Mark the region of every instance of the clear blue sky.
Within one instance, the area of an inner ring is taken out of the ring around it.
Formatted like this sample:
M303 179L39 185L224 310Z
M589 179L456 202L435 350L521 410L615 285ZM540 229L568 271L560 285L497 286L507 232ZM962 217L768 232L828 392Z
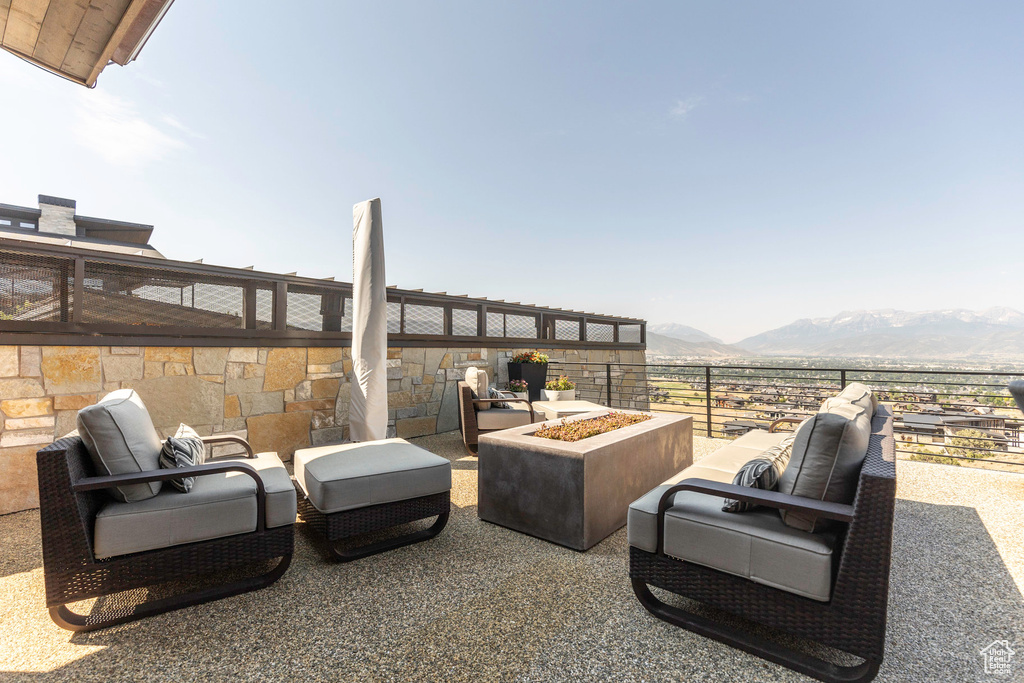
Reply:
M674 2L654 3L305 2L301 3L177 0L135 64L109 67L91 92L0 53L1 202L34 206L37 193L76 198L82 214L155 224L154 245L170 257L346 280L351 276L351 205L374 196L382 197L390 284L684 323L732 341L804 317L830 316L844 309L1024 306L1024 3L869 2L859 3Z

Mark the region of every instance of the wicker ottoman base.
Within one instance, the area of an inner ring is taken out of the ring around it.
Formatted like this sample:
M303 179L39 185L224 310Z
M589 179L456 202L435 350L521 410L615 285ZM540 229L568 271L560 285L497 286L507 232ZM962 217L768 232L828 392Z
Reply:
M298 487L298 515L328 541L329 559L347 562L429 539L437 535L446 526L450 512L450 491L421 497L339 512L325 514L315 507ZM426 529L350 549L341 549L340 543L348 539L434 516L438 517L432 526Z

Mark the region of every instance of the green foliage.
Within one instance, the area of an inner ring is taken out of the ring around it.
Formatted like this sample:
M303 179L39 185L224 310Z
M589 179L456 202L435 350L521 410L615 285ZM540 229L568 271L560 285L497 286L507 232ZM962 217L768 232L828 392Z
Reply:
M994 445L990 436L976 429L966 429L957 431L955 436L950 438L947 452L952 455L969 458L988 458L991 454L979 449L993 449Z
M546 364L550 361L547 355L534 351L527 351L513 356L510 362L515 363L523 363Z
M651 419L654 415L611 412L608 415L580 420L568 421L564 419L558 424L550 426L542 426L532 435L538 437L569 442L573 442L635 424Z
M507 389L509 391L519 393L527 392L529 389L528 384L525 380L517 379L513 379L508 382Z
M552 391L569 391L575 389L575 384L569 380L569 378L565 375L561 375L556 379L548 381L545 385L545 389Z

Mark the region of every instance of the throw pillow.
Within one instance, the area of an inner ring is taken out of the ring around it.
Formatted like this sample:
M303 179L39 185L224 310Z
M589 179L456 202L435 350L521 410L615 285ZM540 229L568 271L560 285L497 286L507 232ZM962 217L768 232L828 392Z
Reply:
M758 457L744 464L737 473L732 484L762 490L776 490L781 472L777 462L770 459ZM754 503L729 499L724 499L723 512L741 513L750 511L760 507Z
M493 388L489 388L489 398L495 399L510 398L516 398L516 396L511 392L504 391ZM508 403L502 402L491 403L492 408L502 408L507 409L512 407Z
M205 447L199 435L191 428L184 424L180 424L175 436L167 438L161 451L159 460L161 468L170 469L197 465L205 463ZM168 481L172 486L182 492L188 493L193 487L195 480L195 476L190 476Z

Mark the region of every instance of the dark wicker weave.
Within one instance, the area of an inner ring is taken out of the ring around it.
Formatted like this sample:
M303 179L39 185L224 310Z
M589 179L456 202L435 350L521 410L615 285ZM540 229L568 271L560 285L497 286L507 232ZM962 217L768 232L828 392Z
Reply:
M450 491L416 498L333 513L323 513L310 502L297 483L298 509L300 517L328 541L328 551L331 559L348 562L389 550L427 540L437 535L446 526L450 512ZM340 542L361 535L375 532L434 516L438 518L429 528L396 537L350 549L341 549Z
M773 507L816 511L829 518L849 522L836 552L840 553L830 602L819 602L726 573L666 556L662 551L664 507L660 510L658 552L652 553L630 547L630 573L635 593L643 605L659 618L825 681L871 681L879 670L884 651L896 481L892 413L881 405L872 423L873 432L852 506L830 504L769 492L734 490L739 487L700 480L687 480L669 491L694 490L721 496L738 497ZM764 625L841 650L865 660L861 665L844 667L783 646L752 633L727 626L660 601L648 589L649 584Z
M476 406L483 403L489 403L502 402L506 403L523 402L528 404L531 424L534 420L534 412L532 406L528 400L519 398L485 399L474 399L472 390L466 382L458 381L459 413L459 423L465 446L472 456L478 454L478 439L480 434L489 430L479 430L476 414Z
M42 543L47 606L55 623L73 631L93 630L261 588L274 583L289 566L293 551L294 525L266 529L264 520L265 492L254 468L242 462L213 462L193 467L106 477L94 476L93 465L80 437L70 436L59 440L37 453ZM255 532L100 560L92 555L93 527L96 513L108 496L105 490L118 483L166 480L188 474L200 476L229 471L241 471L257 480L258 522ZM265 562L280 557L271 572L167 598L79 615L66 608L68 603L173 581L213 574L238 567ZM207 443L225 440L206 438Z

